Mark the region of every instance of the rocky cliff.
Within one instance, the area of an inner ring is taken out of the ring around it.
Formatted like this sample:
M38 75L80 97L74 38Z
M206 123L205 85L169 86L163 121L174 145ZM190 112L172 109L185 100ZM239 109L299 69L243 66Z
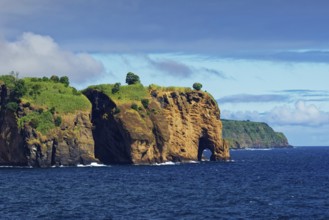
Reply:
M74 105L71 101L79 101L79 99L85 99L84 95L75 96L67 95L67 91L72 92L72 88L65 86L61 84L48 81L33 81L29 79L20 82L24 84L25 94L18 100L14 99L12 95L15 91L15 79L7 77L8 83L1 81L0 118L0 165L14 165L40 167L44 167L56 165L67 165L86 164L95 161L97 161L94 156L94 143L92 135L90 117L91 105L86 99L87 105L90 105L89 109L78 108L79 110L74 110L66 111L60 108L58 102ZM74 100L70 99L74 97Z
M114 85L106 85L92 86L85 90L83 95L73 88L68 86L68 79L59 80L58 77L46 78L27 78L19 80L12 76L0 76L0 108L0 165L14 165L40 167L85 164L96 161L108 164L141 164L160 163L170 161L179 162L201 160L205 149L209 149L212 153L210 160L225 160L229 158L229 149L226 142L222 138L222 124L220 118L220 112L216 102L208 93L187 88L165 88L153 85L145 87L138 83L126 86Z
M222 120L223 126L223 137L229 142L230 148L236 149L251 148L275 148L292 147L289 144L287 139L284 134L279 132L275 132L272 128L265 123L246 121Z
M229 158L229 152L228 147L222 138L222 125L219 117L220 113L217 104L210 95L204 92L194 91L187 89L166 89L158 87L150 87L146 89L140 85L131 85L121 89L118 93L114 94L111 90L111 85L103 85L101 86L91 87L83 92L88 97L92 104L92 122L95 128L93 131L95 142L95 156L105 163L127 163L142 164L157 163L169 161L178 161L201 160L202 154L204 149L209 149L212 153L211 160L221 160ZM129 92L122 89L127 89L133 88L134 92L130 97L123 96Z

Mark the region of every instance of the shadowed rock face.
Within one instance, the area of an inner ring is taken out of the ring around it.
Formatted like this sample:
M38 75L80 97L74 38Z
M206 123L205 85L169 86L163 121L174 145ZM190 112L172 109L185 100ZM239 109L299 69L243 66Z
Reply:
M164 92L152 91L150 97L150 102L146 110L144 107L137 110L131 109L131 103L116 103L100 91L89 89L84 92L92 103L93 107L92 116L92 122L95 128L93 134L95 141L95 157L106 163L124 163L145 164L158 162L175 161L201 160L203 149L209 149L212 153L211 160L221 160L229 158L229 154L228 147L222 138L222 125L219 118L220 112L215 101L206 93L197 91L180 93L178 92ZM120 113L115 109L120 109Z
M34 129L29 124L25 124L22 128L18 128L17 119L24 115L31 110L30 107L24 107L20 105L17 111L14 112L5 108L9 92L4 85L1 86L0 103L1 108L0 113L0 165L44 167L56 165L62 165L66 166L80 164L87 164L94 161L98 161L94 157L94 143L92 135L92 125L90 121L89 112L78 112L77 114L67 118L60 128L56 128L51 134L43 135L38 132Z
M8 91L5 85L0 85L0 144L0 165L13 165L22 166L27 165L27 160L25 156L25 152L23 146L23 139L19 132L16 121L15 115L13 112L5 110L6 100L7 102L7 95Z

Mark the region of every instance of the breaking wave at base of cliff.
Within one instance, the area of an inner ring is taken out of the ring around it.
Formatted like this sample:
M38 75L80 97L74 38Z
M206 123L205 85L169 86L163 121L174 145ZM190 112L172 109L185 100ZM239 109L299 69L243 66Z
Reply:
M80 168L93 167L110 167L110 165L101 164L94 162L93 162L89 164L78 164L75 166L66 166L62 165L58 166L54 165L55 166L51 166L51 168L69 168L76 167Z
M150 164L153 166L158 166L169 165L173 165L188 164L197 164L201 162L197 161L189 160L191 161L176 162L168 161L169 162L159 163Z
M81 164L78 164L77 167L111 167L109 165L101 164L95 162L91 162L93 163L85 165Z
M30 166L0 166L0 170L2 168L15 168L15 169L19 168L23 168L27 169L28 168L29 169L34 167Z

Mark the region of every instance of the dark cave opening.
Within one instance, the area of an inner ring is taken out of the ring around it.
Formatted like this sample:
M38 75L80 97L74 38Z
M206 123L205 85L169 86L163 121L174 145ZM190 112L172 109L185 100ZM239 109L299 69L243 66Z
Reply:
M198 152L198 157L197 155L198 161L206 160L209 159L210 161L214 161L214 150L212 142L207 138L207 137L203 136L199 139Z

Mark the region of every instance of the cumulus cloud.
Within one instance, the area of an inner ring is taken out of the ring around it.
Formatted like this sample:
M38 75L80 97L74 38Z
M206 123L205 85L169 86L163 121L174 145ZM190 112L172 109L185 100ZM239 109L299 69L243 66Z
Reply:
M293 108L286 106L277 107L272 110L267 117L271 122L279 124L284 124L288 123L291 125L310 125L312 126L328 124L329 122L329 112L320 111L314 104L309 105L303 101L298 101Z
M293 107L287 105L276 107L269 111L268 112L260 113L256 111L237 111L239 112L223 111L222 114L222 118L241 120L263 121L275 125L290 125L313 126L320 126L329 124L329 112L322 111L316 106L312 104L308 104L303 101L297 101Z
M21 76L49 76L54 74L59 75L65 75L69 77L72 82L81 83L86 81L89 79L94 79L104 72L104 67L101 63L97 61L91 56L85 53L78 53L76 54L61 48L51 37L39 35L32 33L24 33L17 41L9 42L4 40L0 41L0 70L1 74L5 74L11 71L18 71Z

